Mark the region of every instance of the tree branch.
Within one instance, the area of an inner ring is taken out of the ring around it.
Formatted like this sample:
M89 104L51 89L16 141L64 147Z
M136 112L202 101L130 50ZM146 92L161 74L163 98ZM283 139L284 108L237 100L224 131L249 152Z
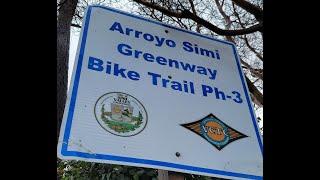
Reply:
M262 71L261 73L259 69L255 69L253 68L247 63L242 59L240 57L241 64L243 64L245 68L249 69L250 72L255 76L262 80L263 79L263 75Z
M245 76L248 87L249 90L252 95L252 98L255 104L259 105L260 107L263 106L263 95L261 93L248 78L249 77Z
M246 75L246 79L248 86L249 90L252 96L251 96L253 100L255 103L256 104L261 107L262 105L263 107L263 96L259 90L258 90L256 86L253 85L255 84L251 82ZM262 80L263 78L263 74L258 72L258 70L254 69L247 63L242 59L240 58L241 63L248 69L249 69L250 73L251 73L256 76ZM226 36L227 40L231 41L231 42L235 43L232 37L228 36Z
M81 28L81 26L77 24L72 23L71 26L74 27Z
M81 20L84 18L77 13L75 13L75 17L76 16Z
M221 15L222 15L226 23L226 29L229 30L231 25L231 20L229 16L227 16L227 15L223 10L223 4L220 4L219 0L215 0L215 2Z
M263 26L260 24L254 25L248 28L236 30L227 30L221 29L207 21L193 14L189 11L187 10L185 10L181 13L183 18L187 18L191 19L207 28L220 35L231 36L249 34L258 31L262 31Z
M232 0L235 4L248 12L255 16L256 19L260 22L264 21L263 20L263 10L259 8L259 7L244 0Z
M157 4L148 2L144 0L132 0L140 4L142 4L150 8L156 9L156 10L160 11L169 16L173 16L178 18L182 18L182 13L172 11L162 7Z
M191 8L194 14L197 15L197 13L195 9L195 7L193 1L194 0L189 0L189 2L191 6Z
M248 48L253 52L254 52L257 57L262 61L263 61L263 59L262 55L257 52L249 43L247 38L245 34L243 39L241 36L238 37L244 40ZM233 6L234 13L239 22L239 23L242 28L244 27L243 23L242 23L238 13L237 12L235 8L234 4L232 4Z
M263 61L263 58L260 53L259 53L250 45L248 40L246 36L244 34L244 38L239 37L244 40L248 48L253 52L254 52L257 57L262 61Z
M68 0L62 0L64 1L58 1L60 2L56 5L59 7L60 7Z
M225 27L228 31L230 28L232 23L230 17L228 16L227 15L223 10L223 6L224 0L221 5L219 1L219 0L215 0L215 2L221 15L222 15L225 21ZM233 41L234 42L231 36L226 36L226 39L230 41Z
M189 0L189 2L191 6L193 14L197 16L197 11L196 13L195 7L193 1L194 0ZM196 30L199 34L200 32L200 28L201 26L198 22L197 25Z
M157 4L148 2L144 0L132 0L140 4L142 4L150 8L153 8L157 10L162 12L168 16L172 16L178 18L184 18L191 19L199 24L201 24L205 27L214 32L220 35L232 36L239 35L249 34L258 31L262 31L263 26L261 23L256 25L254 25L248 28L236 30L227 30L221 29L218 27L203 19L187 10L179 11L175 11L169 10L160 6Z

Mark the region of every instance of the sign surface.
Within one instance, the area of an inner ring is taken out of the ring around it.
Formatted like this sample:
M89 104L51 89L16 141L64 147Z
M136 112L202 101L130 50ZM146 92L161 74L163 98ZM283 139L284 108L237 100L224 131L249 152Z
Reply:
M167 25L107 7L91 6L86 11L80 38L73 72L58 143L58 158L146 167L210 176L238 179L262 179L263 150L261 137L251 103L248 91L235 46L231 43Z

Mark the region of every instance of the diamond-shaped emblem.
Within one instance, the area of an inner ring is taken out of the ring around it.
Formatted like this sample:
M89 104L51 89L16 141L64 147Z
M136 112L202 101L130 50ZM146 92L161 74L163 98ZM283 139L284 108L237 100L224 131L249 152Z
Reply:
M212 114L210 114L205 117L197 121L180 125L188 129L197 134L203 138L218 149L219 150L223 149L225 146L234 141L238 140L242 138L249 137L244 134L232 128L223 122L218 118Z

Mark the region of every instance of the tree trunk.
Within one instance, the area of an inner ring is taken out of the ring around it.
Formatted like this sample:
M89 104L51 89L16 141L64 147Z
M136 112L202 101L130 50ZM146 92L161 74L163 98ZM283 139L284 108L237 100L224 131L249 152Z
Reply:
M183 174L181 173L175 172L171 172L170 170L170 172L166 170L158 169L158 180L184 180L185 178Z
M65 105L66 101L67 92L68 70L69 48L70 38L70 29L72 20L77 4L78 0L61 0L59 9L58 14L59 12L57 23L57 131L57 138L59 133Z
M166 170L158 169L158 180L169 180L168 171Z
M169 180L184 180L185 179L184 175L183 175L180 173L171 172L169 175Z

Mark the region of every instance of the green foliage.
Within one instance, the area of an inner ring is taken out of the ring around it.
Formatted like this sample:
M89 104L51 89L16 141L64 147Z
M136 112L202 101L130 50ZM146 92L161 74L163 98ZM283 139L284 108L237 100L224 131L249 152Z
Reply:
M121 133L132 131L139 127L141 125L134 125L129 123L123 122L114 121L110 120L104 120L105 123L112 129L118 132L123 132Z
M58 165L57 169L58 175L58 179L65 180L89 180L87 179L94 180L138 180L142 179L149 180L156 179L157 175L157 171L154 169L126 166L107 164L96 163L92 163L81 161L64 161L58 160Z
M71 160L71 161L62 160L58 159L57 162L57 170L58 178L56 179L63 180L157 180L157 170L155 169L137 167L117 165L96 163L92 163L88 162ZM221 178L212 178L204 176L179 173L183 174L186 180L218 180Z

